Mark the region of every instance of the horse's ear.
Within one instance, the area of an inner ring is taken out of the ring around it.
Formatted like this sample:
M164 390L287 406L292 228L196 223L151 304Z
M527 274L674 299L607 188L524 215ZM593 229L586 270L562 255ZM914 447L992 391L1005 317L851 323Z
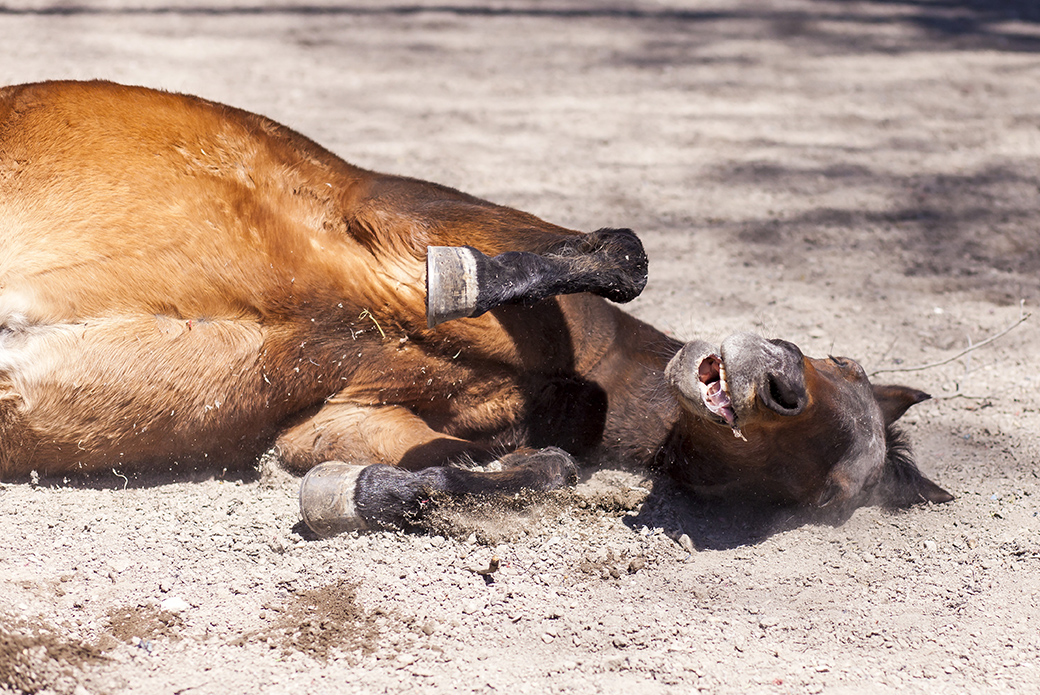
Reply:
M916 469L909 473L905 471L896 480L891 471L886 471L885 480L879 485L876 493L878 497L877 502L884 507L903 508L922 503L942 504L956 499L953 495L923 475Z
M945 503L953 500L954 496L923 475L913 461L912 454L903 434L893 427L888 425L886 433L887 454L882 476L874 491L874 503L889 507L905 507L924 502L936 504Z
M886 426L890 425L900 418L911 406L931 398L929 394L909 387L896 385L873 385L874 395L880 407Z

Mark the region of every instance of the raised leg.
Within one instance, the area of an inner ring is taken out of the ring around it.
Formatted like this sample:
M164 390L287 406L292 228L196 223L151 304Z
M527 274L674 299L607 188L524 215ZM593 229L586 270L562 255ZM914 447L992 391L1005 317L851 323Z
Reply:
M576 470L572 457L561 449L522 450L496 457L491 445L445 436L429 428L421 419L399 406L370 406L332 401L303 421L293 425L280 436L275 446L284 464L298 470L310 469L301 486L301 511L306 522L317 534L326 535L353 528L388 527L407 528L419 520L426 500L438 493L454 496L554 489L573 482ZM496 472L475 471L453 465L460 463L484 463L497 459L504 469Z
M647 281L647 260L640 241L630 230L603 229L593 233L563 238L543 254L513 250L490 258L472 247L429 247L427 258L427 322L430 327L451 319L478 316L496 307L511 304L533 304L545 298L557 295L590 292L617 302L627 302L639 295Z

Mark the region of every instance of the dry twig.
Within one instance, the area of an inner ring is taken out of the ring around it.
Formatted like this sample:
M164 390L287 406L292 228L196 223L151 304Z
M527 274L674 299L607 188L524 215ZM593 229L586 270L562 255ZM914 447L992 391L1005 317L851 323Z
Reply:
M980 342L974 344L954 355L945 359L930 363L921 365L906 367L886 368L875 370L869 373L869 377L884 373L907 372L920 371L944 365L954 361L982 347L995 341L1008 333L1031 317L1031 313L1021 313L1019 319L1014 322L999 332Z

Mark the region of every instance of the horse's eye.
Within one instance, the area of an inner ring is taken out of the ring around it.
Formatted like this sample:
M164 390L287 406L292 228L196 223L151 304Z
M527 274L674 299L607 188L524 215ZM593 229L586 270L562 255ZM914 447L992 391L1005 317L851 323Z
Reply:
M830 356L828 357L834 365L843 372L846 378L852 378L865 377L865 373L861 366L855 361L851 359L843 357Z
M838 367L842 369L848 369L854 366L855 364L853 360L844 357L832 356L828 356L831 361Z

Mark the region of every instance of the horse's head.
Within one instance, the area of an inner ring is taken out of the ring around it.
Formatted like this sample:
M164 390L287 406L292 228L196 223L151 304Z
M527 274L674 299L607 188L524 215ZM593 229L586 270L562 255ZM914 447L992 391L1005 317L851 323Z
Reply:
M860 364L843 357L806 358L797 346L784 340L767 340L747 332L729 336L718 349L700 340L687 343L667 366L667 377L683 410L676 432L682 453L673 461L673 472L680 481L704 493L741 491L812 506L877 504L903 507L919 502L947 502L954 497L919 473L902 438L892 424L911 406L930 397L925 393L903 386L872 386Z

